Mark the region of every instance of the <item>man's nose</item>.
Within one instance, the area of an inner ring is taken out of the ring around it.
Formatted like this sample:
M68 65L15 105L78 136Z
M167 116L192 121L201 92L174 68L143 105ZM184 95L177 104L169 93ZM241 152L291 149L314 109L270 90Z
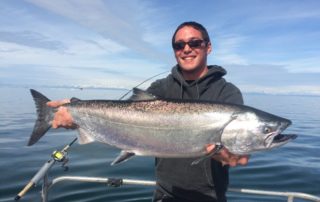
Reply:
M191 52L192 51L192 47L191 49L190 46L187 44L186 44L183 49L184 52Z

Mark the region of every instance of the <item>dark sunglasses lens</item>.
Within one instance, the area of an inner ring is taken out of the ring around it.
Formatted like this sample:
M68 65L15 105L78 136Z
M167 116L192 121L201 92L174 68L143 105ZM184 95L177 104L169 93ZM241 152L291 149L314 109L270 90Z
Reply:
M173 48L176 50L180 50L184 49L184 48L186 44L185 42L177 42L173 44Z
M196 48L200 47L203 41L201 40L195 40L193 41L189 41L188 44L190 48Z

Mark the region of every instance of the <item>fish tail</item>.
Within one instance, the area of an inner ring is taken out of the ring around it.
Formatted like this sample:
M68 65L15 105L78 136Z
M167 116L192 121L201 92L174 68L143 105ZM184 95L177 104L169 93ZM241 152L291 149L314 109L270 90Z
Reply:
M35 123L34 128L29 140L28 145L29 146L33 145L34 144L50 129L52 122L54 114L54 108L47 106L46 102L50 101L49 99L37 91L32 89L30 89L30 91L34 100L37 112L37 119Z

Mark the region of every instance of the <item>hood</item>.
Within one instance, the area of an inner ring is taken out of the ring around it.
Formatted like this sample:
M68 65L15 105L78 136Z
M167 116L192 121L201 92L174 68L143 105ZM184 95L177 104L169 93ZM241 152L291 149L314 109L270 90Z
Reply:
M180 69L181 68L177 65L172 68L172 76L175 81L181 86L181 99L184 92L185 91L196 88L197 94L198 99L202 93L207 90L212 82L216 81L222 77L227 73L225 69L220 66L216 65L212 65L208 66L208 70L207 74L200 78L191 82L186 82L181 73Z

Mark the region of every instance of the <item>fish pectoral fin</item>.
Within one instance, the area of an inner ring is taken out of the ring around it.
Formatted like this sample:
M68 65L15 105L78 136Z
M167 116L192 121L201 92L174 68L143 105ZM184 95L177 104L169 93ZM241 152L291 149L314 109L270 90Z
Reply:
M111 164L112 165L113 165L126 161L130 158L135 155L134 153L130 152L129 152L122 150L121 152Z
M95 140L90 134L89 135L87 131L81 128L78 128L78 132L79 132L78 136L78 140L79 144L87 144L95 141Z
M157 99L157 97L146 91L142 90L138 88L133 88L133 93L131 97L130 96L129 100L136 101L140 101L153 100Z
M214 149L212 149L209 153L204 156L200 157L202 158L197 159L191 163L192 166L195 165L204 160L210 158L215 155L219 153L224 146L220 144L216 144Z

